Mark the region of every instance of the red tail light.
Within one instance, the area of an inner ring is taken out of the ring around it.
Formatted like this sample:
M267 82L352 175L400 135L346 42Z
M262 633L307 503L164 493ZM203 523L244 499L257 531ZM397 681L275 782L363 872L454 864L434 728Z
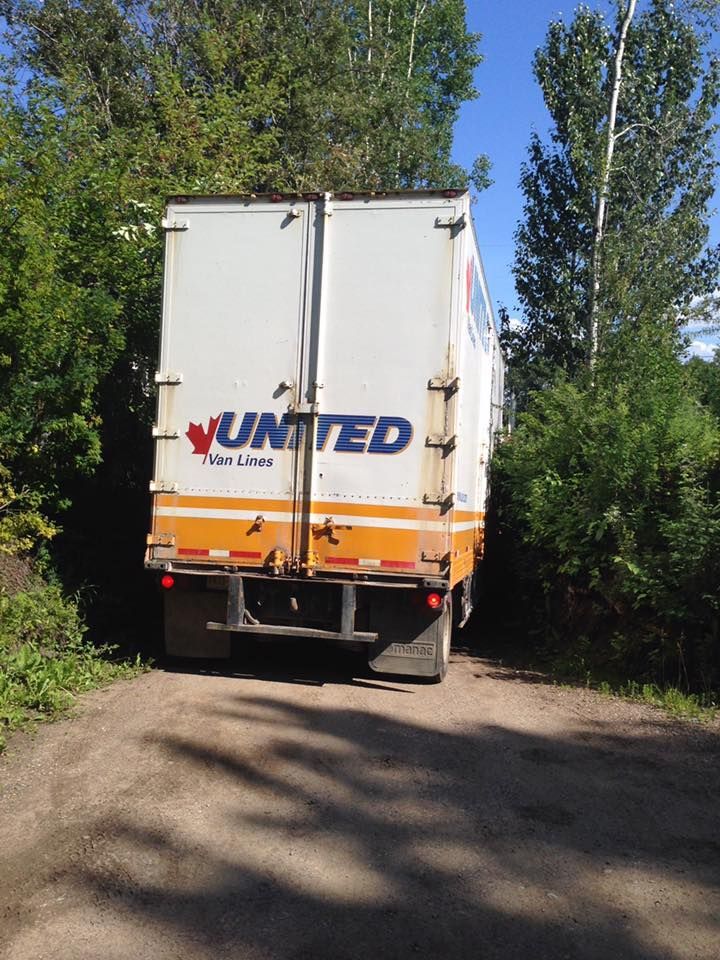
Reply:
M437 609L441 606L442 602L442 596L437 593L429 593L426 597L426 602L428 606L432 609Z
M160 581L161 585L164 589L169 590L173 588L175 584L174 577L170 574L164 574Z

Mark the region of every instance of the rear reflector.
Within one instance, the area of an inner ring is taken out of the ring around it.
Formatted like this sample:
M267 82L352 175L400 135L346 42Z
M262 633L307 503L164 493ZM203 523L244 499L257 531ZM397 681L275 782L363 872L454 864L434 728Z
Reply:
M164 574L160 581L162 587L167 590L174 588L175 581L173 576L169 574Z

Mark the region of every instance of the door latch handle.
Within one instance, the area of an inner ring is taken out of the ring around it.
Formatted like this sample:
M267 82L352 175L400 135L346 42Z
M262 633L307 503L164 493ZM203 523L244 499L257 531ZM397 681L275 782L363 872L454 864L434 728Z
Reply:
M352 526L346 525L336 524L332 517L326 517L325 521L322 523L312 525L312 530L313 534L320 536L325 534L330 535L335 531L340 530L352 530Z

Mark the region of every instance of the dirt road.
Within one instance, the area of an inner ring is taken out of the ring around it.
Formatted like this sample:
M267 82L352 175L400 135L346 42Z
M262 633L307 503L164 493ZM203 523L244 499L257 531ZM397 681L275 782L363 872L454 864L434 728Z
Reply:
M447 683L433 687L383 681L364 674L353 657L339 654L293 665L291 650L276 646L261 648L240 663L236 677L157 671L84 698L78 718L41 728L34 739L17 735L0 765L0 955L9 960L219 960L351 960L564 958L717 960L720 954L720 731L675 723L650 709L539 683L471 656L455 652Z

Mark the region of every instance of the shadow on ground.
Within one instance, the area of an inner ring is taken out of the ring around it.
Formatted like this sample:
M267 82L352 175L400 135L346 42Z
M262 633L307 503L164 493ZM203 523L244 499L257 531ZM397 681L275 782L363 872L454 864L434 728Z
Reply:
M675 738L670 752L662 742L610 733L610 723L559 738L443 715L447 700L437 698L438 722L394 718L390 703L367 706L370 682L345 673L355 660L342 654L323 682L361 685L366 706L334 708L262 691L237 693L229 684L213 703L188 704L195 732L158 731L142 745L183 773L169 794L158 791L156 819L109 813L94 826L119 852L87 858L78 878L99 901L145 925L176 950L161 956L356 960L360 958L474 958L584 958L636 960L714 956L706 938L719 936L716 892L720 877L720 848L715 817L718 783L717 740L697 729ZM279 670L276 645L255 650L243 676L300 683L318 681L316 666ZM195 803L197 822L191 829L174 815ZM426 696L422 686L397 699Z
M376 674L370 669L365 653L340 647L336 644L306 639L285 639L259 640L247 634L242 640L235 642L230 659L213 659L160 657L157 663L166 672L230 677L269 682L321 687L328 685L341 685L361 688L391 690L406 695L409 691L393 682L408 679ZM418 687L423 685L422 680L416 680Z

